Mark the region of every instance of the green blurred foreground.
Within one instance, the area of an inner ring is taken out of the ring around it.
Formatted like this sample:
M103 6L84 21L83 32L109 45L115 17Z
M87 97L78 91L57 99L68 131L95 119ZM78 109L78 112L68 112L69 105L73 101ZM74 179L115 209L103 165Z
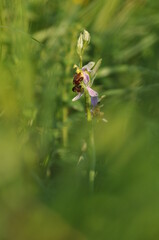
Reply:
M136 0L132 1L112 0L77 0L59 1L43 0L13 1L1 0L0 5L0 174L0 240L75 240L98 240L148 240L159 239L159 133L159 85L158 81L159 53L159 2L154 0ZM106 95L103 101L104 106L101 110L105 113L108 123L94 121L96 156L96 173L94 194L90 193L88 178L90 163L87 146L88 131L85 116L83 99L74 103L70 100L76 95L72 92L73 64L79 64L76 49L76 44L79 33L85 28L91 33L91 44L84 59L85 63L102 58L102 65L94 84L94 88L101 95Z

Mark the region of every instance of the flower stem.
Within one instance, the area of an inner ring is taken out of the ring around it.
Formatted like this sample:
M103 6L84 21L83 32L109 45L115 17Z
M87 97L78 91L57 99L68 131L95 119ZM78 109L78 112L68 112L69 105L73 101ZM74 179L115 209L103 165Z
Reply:
M90 192L94 192L94 188L95 174L95 169L96 159L95 148L94 133L93 122L91 112L91 99L89 95L87 90L85 90L85 96L86 108L86 112L88 124L89 138L89 151L90 161L89 178L89 182Z
M82 68L82 55L80 55L80 68Z
M89 177L90 191L93 192L94 192L94 188L95 176L95 170L96 160L95 145L94 135L93 120L92 122L90 132L90 138L91 154L91 161L90 166Z
M92 120L91 111L91 100L87 90L85 88L84 92L85 96L86 110L87 121L90 122Z

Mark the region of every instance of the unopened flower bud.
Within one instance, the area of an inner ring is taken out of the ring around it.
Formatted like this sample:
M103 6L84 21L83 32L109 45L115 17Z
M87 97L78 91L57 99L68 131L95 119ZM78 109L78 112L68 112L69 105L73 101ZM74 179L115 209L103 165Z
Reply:
M81 33L80 35L77 42L77 52L80 56L82 54L83 46L83 36Z
M83 39L86 43L87 42L88 45L90 41L90 35L88 31L84 30L83 33Z

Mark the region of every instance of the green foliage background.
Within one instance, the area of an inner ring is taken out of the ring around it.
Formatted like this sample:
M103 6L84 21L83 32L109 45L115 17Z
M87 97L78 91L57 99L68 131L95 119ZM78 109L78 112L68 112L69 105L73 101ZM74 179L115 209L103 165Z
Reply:
M58 240L69 239L150 240L159 238L158 224L159 220L159 113L159 86L158 82L159 54L159 2L154 0L89 0L85 1L79 0L12 0L0 0L0 7L0 239L4 240L39 239L44 240L53 239ZM74 95L72 91L73 65L80 63L76 51L76 44L79 34L83 29L87 29L91 35L91 43L84 59L85 63L103 58L102 64L94 84L94 89L98 91L100 95L106 95L103 101L104 106L102 109L109 123L94 121L96 157L96 173L94 194L90 193L88 181L89 161L86 144L88 136L87 125L85 117L83 100L72 103Z

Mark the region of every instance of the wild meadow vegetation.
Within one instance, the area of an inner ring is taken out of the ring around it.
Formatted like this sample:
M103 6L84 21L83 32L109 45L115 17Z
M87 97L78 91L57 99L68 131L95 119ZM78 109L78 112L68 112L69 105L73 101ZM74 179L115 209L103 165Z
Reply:
M159 239L159 82L159 2L154 0L28 0L0 0L0 7L0 240L92 240L148 240ZM73 86L81 89L78 84L73 85L73 79L78 69L72 67L76 64L80 68L90 62L97 62L100 58L102 61L93 84L93 90L98 93L97 115L92 113L90 102L86 107L87 85L82 85L84 95L77 101L71 101L78 94L72 91ZM84 29L90 33L90 42L82 57L82 66L77 51L77 42ZM92 120L88 122L88 105Z

